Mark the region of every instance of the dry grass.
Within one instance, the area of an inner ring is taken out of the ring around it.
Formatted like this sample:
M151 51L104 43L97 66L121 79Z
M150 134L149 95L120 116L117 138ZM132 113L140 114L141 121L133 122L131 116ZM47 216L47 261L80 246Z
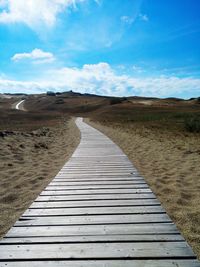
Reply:
M5 113L0 124L0 128L9 129L11 132L0 138L0 218L0 236L3 236L19 217L30 205L38 195L58 172L70 156L78 144L79 140L79 131L75 125L74 120L68 118L64 119L59 116L44 117L39 120L38 119L39 114L23 114L16 111L12 113L15 118L22 119L14 123L14 120L7 120L7 125L3 124Z
M95 127L103 132L119 145L128 156L135 166L146 180L149 185L180 230L183 235L190 244L196 254L200 257L200 172L200 135L176 131L175 130L169 131L163 130L157 126L156 128L152 127L144 123L125 123L118 121L118 123L113 123L110 118L107 122L104 115L104 122L97 117L90 123ZM99 120L101 123L96 122Z

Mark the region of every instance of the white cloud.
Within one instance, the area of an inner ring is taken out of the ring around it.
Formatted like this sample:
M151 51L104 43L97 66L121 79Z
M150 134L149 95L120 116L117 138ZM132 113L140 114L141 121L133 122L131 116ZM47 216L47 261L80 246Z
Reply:
M141 73L145 72L145 70L139 66L134 65L133 64L132 69L135 73Z
M23 23L36 31L41 24L44 26L51 27L55 24L56 20L58 14L62 12L68 8L74 8L79 3L87 0L0 0L0 7L3 9L0 13L0 23L13 23L18 22Z
M134 18L129 16L121 16L120 18L123 23L131 25L134 21Z
M32 52L28 53L18 53L14 55L11 59L14 61L18 61L22 60L27 59L33 60L34 63L49 63L55 60L55 58L53 54L49 52L45 52L40 49L35 48Z
M189 95L193 96L198 95L200 94L200 79L190 77L188 78L181 78L173 76L169 77L163 76L159 76L161 77L149 78L130 78L129 81L135 90L134 90L136 95L151 96L163 97L176 96Z
M149 21L149 17L145 14L139 14L139 19L143 21L148 22Z
M9 80L4 77L0 78L0 92L4 93L7 92L13 92L40 93L48 90L59 91L64 91L69 90L105 95L111 95L122 96L129 95L152 96L163 97L188 95L195 96L200 95L200 79L189 77L191 78L181 78L173 76L173 77L162 76L155 78L146 77L146 78L135 77L128 75L117 75L110 65L102 62L102 63L92 65L88 64L85 65L81 68L71 68L67 67L59 69L49 70L44 73L42 78L37 80L28 82Z

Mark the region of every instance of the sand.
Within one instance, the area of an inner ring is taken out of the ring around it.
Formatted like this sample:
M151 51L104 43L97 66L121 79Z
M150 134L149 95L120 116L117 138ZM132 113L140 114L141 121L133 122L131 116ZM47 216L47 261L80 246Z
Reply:
M65 121L62 121L53 126L47 128L43 127L33 131L12 131L7 133L4 137L0 136L0 220L0 236L2 237L21 215L30 205L33 201L54 177L62 167L78 145L80 138L80 134L75 124L73 119Z
M112 123L108 126L103 125L96 122L90 122L90 124L100 130L111 138L115 142L119 145L145 179L164 207L169 215L176 224L182 234L192 247L200 259L200 174L200 135L186 134L181 134L167 132L151 129L135 124L131 124L124 127L124 124L112 125Z

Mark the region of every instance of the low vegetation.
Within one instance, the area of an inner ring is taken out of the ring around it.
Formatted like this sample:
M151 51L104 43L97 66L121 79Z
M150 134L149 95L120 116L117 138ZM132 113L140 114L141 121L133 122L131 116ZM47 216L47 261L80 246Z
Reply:
M126 98L114 97L110 99L110 105L121 104L124 100L125 102Z
M194 117L187 118L185 121L185 127L187 131L192 132L200 133L200 116L192 116Z

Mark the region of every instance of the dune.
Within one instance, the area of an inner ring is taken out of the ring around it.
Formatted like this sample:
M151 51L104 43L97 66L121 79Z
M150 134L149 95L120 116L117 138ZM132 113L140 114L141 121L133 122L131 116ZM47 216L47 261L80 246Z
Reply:
M29 131L21 129L17 131L0 131L0 144L1 148L0 153L0 235L2 237L39 194L55 176L70 156L78 144L79 140L79 131L76 126L73 119L63 120L59 119L55 125L47 127L40 127L36 130Z

